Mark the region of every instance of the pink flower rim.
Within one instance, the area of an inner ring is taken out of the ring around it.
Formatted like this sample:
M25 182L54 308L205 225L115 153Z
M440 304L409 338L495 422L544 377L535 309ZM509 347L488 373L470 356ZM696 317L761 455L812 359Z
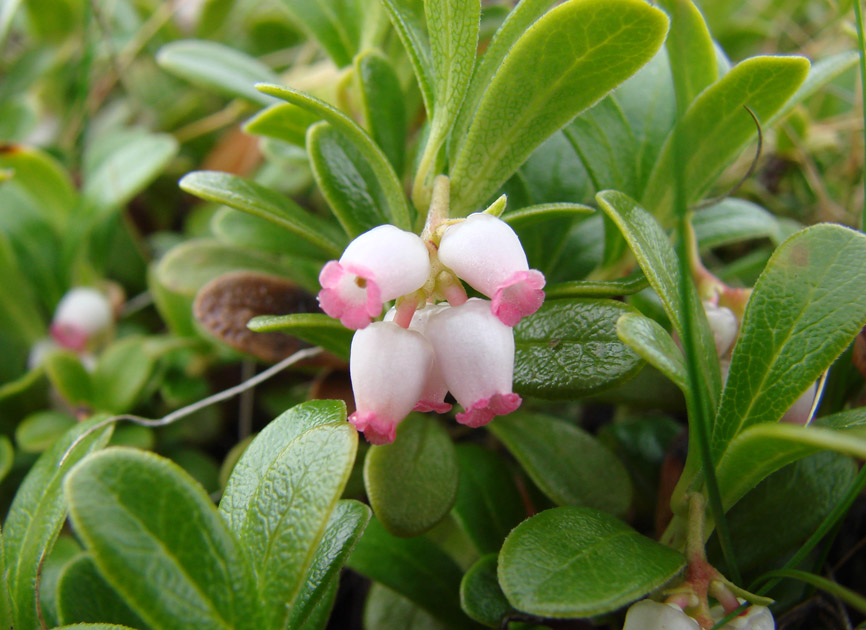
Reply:
M477 401L463 412L456 415L457 422L473 428L482 426L490 422L496 415L506 415L518 409L522 403L521 397L515 393L501 394L497 393L488 398L484 398Z
M395 440L397 423L374 412L369 411L365 412L357 411L349 416L348 421L355 426L357 430L363 433L368 442L374 445L390 444Z
M323 288L318 295L318 301L323 311L330 316L341 321L344 326L354 330L365 328L373 318L380 314L383 306L380 289L374 279L374 275L369 269L353 264L343 265L337 261L329 261L320 272L319 281ZM356 282L361 279L363 286Z
M78 352L84 351L87 345L88 340L88 336L86 332L80 328L72 325L55 322L50 325L50 333L57 343L63 347Z
M516 325L523 317L533 314L539 309L544 300L544 293L545 279L542 273L534 269L532 270L515 272L501 285L497 289L492 297L491 304L491 312L505 324L512 327Z

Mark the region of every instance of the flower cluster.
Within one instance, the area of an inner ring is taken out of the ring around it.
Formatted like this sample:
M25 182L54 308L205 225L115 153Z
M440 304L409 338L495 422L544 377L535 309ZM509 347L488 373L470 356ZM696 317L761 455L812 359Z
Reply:
M425 239L390 225L379 226L352 240L339 260L326 263L319 277L322 288L318 297L322 310L355 331L351 348L350 371L357 410L348 418L374 445L393 442L397 424L413 410L445 412L451 408L444 400L449 391L464 409L455 419L473 428L517 409L523 401L512 390L514 355L513 325L539 309L544 299L544 276L529 266L518 237L506 223L491 214L476 213L461 221L449 221ZM489 299L467 298L460 279ZM398 300L382 321L372 321L381 315L385 302Z
M701 627L695 619L687 615L679 605L671 603L661 603L648 599L644 599L637 602L629 607L623 630L700 630ZM742 614L723 626L727 630L775 630L775 623L771 612L764 606L751 606ZM712 620L717 623L725 616L725 610L720 606L716 606L711 610Z

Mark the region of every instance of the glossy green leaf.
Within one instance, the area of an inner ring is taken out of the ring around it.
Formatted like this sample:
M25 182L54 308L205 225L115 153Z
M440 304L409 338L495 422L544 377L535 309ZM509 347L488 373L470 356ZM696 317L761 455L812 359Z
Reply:
M407 202L399 179L382 151L372 140L369 135L344 113L316 98L292 89L275 85L261 84L256 87L261 91L306 109L329 123L351 143L356 151L366 162L382 190L387 206L387 214L389 222L403 229L411 229L411 224Z
M356 57L354 61L355 72L360 86L360 96L366 124L376 142L388 158L398 176L403 173L405 156L407 117L404 94L399 79L394 68L384 55L375 50L370 50Z
M108 622L139 629L146 630L147 626L129 607L118 594L104 579L99 573L89 554L82 554L66 565L61 573L57 587L58 610L61 623L66 624L89 622Z
M561 282L545 286L545 294L547 299L578 297L609 298L634 294L647 288L649 284L646 278L641 272L619 280L603 281L596 281L590 280Z
M239 97L251 102L266 105L274 104L274 100L257 91L253 85L262 82L277 82L278 76L261 62L234 48L214 41L196 40L179 40L164 45L159 51L156 58L158 64L164 69L199 86L233 97Z
M344 235L333 225L301 208L290 199L259 184L230 174L210 171L200 171L187 174L178 182L182 189L205 200L223 204L269 221L297 235L314 244L329 256L339 256L347 243Z
M256 600L254 574L248 557L202 488L177 466L168 460L143 451L114 447L89 457L72 471L64 484L76 533L85 543L100 573L132 609L154 629L209 628L261 629L260 605Z
M322 122L312 126L308 132L307 143L314 176L333 213L348 234L354 237L375 227L389 222L388 201L384 190L364 157L347 137L328 123Z
M360 38L359 28L361 21L358 3L350 0L281 0L280 4L292 17L294 22L300 26L315 40L320 44L338 67L348 66L358 49Z
M688 376L683 355L671 336L663 327L653 320L637 313L628 313L621 316L617 322L617 334L622 341L627 344L645 360L674 382L684 393L688 390Z
M611 300L570 299L547 301L533 317L524 318L514 329L516 350L515 358L514 387L517 392L555 399L575 399L613 387L635 375L643 365L641 359L616 336L616 321L624 313L633 311L630 306Z
M705 314L691 283L687 283L690 298L688 304L683 304L680 291L680 272L675 252L664 230L652 216L627 196L615 191L605 191L596 195L601 208L616 225L628 243L647 279L659 298L669 319L680 338L684 338L684 319L687 308L691 311L691 319L697 326L699 370L712 408L716 408L721 387L721 378L717 353Z
M673 578L684 566L685 560L680 553L643 536L613 516L587 508L575 507L561 507L542 512L518 526L506 540L499 557L499 582L510 603L519 610L546 617L587 617L611 611L650 592Z
M343 401L314 401L296 406L279 417L257 436L241 457L230 478L219 509L246 548L257 571L259 598L264 606L265 628L283 628L286 622L291 604L299 595L330 516L342 492L352 468L357 446L357 431L345 421L345 407Z
M75 418L65 412L50 410L44 410L28 416L19 423L15 431L15 441L21 451L29 453L40 453L48 449L60 437L77 424Z
M370 588L364 610L363 621L365 630L375 630L387 628L399 628L403 630L447 630L452 627L439 621L429 613L398 593L378 583L374 583Z
M454 630L475 627L461 611L459 599L459 586L462 576L461 570L447 554L425 537L399 538L389 534L377 519L373 517L348 562L349 567L403 595Z
M140 192L163 171L178 151L180 145L173 137L167 134L132 133L125 141L117 145L90 169L84 185L83 194L86 201L105 211L121 208Z
M103 447L111 435L111 426L88 434L70 448L76 441L104 418L98 417L74 427L39 458L19 487L5 520L2 540L6 562L6 576L15 628L38 628L34 584L39 564L47 555L65 520L67 508L61 485L64 478L71 468L88 454Z
M562 203L548 203L529 206L515 211L504 213L500 218L516 230L527 226L546 222L558 218L572 218L593 213L595 209L581 204L564 202Z
M303 148L305 144L306 132L309 126L319 121L321 117L298 106L290 103L278 103L263 110L245 123L243 128L246 133L264 136L292 144Z
M661 11L635 0L572 0L553 9L535 22L511 48L484 92L464 140L452 159L452 214L465 216L486 200L526 159L535 148L578 113L591 105L649 61L662 44L668 21Z
M48 154L38 149L21 145L3 145L0 149L0 169L10 169L12 178L4 185L18 187L27 194L38 201L37 207L48 221L57 229L62 228L77 202L77 195L70 177L59 162Z
M341 358L348 360L353 332L347 329L338 321L323 314L314 313L310 314L294 314L279 316L261 316L253 318L248 324L249 329L258 332L266 332L277 331L286 333L323 348Z
M56 351L48 355L44 364L48 379L61 396L71 405L81 404L86 405L92 403L94 396L93 384L91 376L81 363L78 356L68 351Z
M802 230L784 242L775 252L757 282L746 308L737 343L734 348L729 375L712 436L713 451L718 458L738 434L751 425L776 421L820 376L842 352L866 323L866 268L853 262L866 260L866 235L837 225L823 224Z
M482 557L466 572L461 583L460 593L463 610L469 617L486 626L499 629L502 618L507 615L515 612L500 588L497 578L497 556L494 552Z
M288 628L303 628L307 630L308 624L314 620L318 608L327 603L329 592L338 588L340 571L363 533L371 516L370 509L362 503L352 500L342 500L337 502L329 518L326 528L317 548L304 582L292 607L288 624Z
M428 117L432 117L434 102L433 84L435 79L430 44L425 25L423 6L421 0L382 0L382 4L388 12L391 21L410 59L417 80Z
M506 536L526 515L526 509L515 479L515 474L499 455L476 444L462 443L457 446L456 450L460 471L460 481L456 500L452 513L453 517L468 535L480 553L492 553L497 552Z
M411 537L425 533L442 520L451 510L457 495L459 470L454 446L449 435L436 419L426 415L414 414L402 421L398 428L395 441L391 444L372 446L366 456L364 467L364 482L369 501L380 523L394 536Z
M587 432L571 423L538 413L517 412L497 419L487 427L508 449L539 488L558 505L573 505L590 507L621 516L626 513L631 503L632 491L629 475L615 455Z
M648 208L666 227L673 218L674 168L683 168L682 178L686 204L698 200L719 174L757 133L754 121L744 107L751 109L760 121L766 121L788 101L805 79L809 68L809 61L801 57L755 57L746 59L706 90L694 101L669 137L658 159L643 196L643 206ZM684 155L675 156L674 133L680 133L684 139Z
M691 0L661 0L660 5L670 16L671 28L665 43L671 62L678 111L684 112L697 96L707 87L715 82L718 75L715 45L700 11Z
M693 213L692 224L701 248L713 248L750 239L768 238L778 245L784 239L782 227L776 217L756 204L741 199L727 198L719 203Z

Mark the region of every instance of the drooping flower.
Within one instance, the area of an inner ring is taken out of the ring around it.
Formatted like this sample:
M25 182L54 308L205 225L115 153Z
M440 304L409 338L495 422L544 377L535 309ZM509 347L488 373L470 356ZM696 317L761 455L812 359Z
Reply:
M459 277L478 291L491 299L491 310L505 325L514 326L524 317L537 311L544 299L543 288L546 280L541 272L529 269L527 258L517 235L507 223L489 214L475 213L463 221L450 226L443 232L438 251L438 258Z
M465 409L456 416L457 421L471 427L479 427L491 421L495 415L505 415L517 409L523 400L512 390L515 345L512 329L500 321L491 311L489 301L472 297L463 305L445 308L430 316L426 329L426 334L433 346L436 358L449 391Z
M423 335L416 331L405 329L392 322L375 322L355 333L351 344L350 375L357 409L348 420L373 444L384 444L393 442L397 426L411 411L422 395L433 361L433 349Z
M330 261L323 268L318 279L323 288L319 293L318 300L323 310L332 317L339 319L349 329L361 329L368 325L372 319L380 315L384 303L415 291L424 285L430 274L430 261L426 246L418 235L400 229L392 225L381 225L359 236L351 242L338 261Z
M630 606L627 613L623 630L701 630L696 620L685 614L682 609L673 604L660 603L649 599L644 599Z
M113 313L111 305L107 297L97 289L86 287L76 287L66 293L56 307L50 328L51 335L60 346L80 353L85 351L91 344L111 328L113 321Z

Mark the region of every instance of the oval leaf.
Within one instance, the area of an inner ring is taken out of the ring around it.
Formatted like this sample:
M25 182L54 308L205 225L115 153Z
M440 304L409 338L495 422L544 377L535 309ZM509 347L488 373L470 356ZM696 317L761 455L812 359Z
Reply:
M361 104L363 108L366 124L370 130L374 139L388 157L397 175L403 173L405 153L407 118L405 107L405 99L399 79L393 67L386 57L374 49L356 57L354 62L356 75L360 85Z
M88 554L81 554L74 560L66 564L59 578L57 586L57 602L58 614L62 624L68 624L101 621L115 623L144 630L148 627L126 604L114 589L105 582Z
M466 573L461 581L460 596L463 609L469 617L491 628L499 628L503 618L515 611L506 598L499 585L497 578L497 555L492 553L478 560Z
M685 394L688 389L688 378L684 358L681 351L667 331L654 320L636 313L628 313L621 316L617 322L617 335L651 365L660 371L679 387Z
M352 337L354 332L345 328L339 321L323 314L309 313L277 316L259 316L248 322L248 326L251 330L259 332L280 331L297 337L322 348L348 361Z

